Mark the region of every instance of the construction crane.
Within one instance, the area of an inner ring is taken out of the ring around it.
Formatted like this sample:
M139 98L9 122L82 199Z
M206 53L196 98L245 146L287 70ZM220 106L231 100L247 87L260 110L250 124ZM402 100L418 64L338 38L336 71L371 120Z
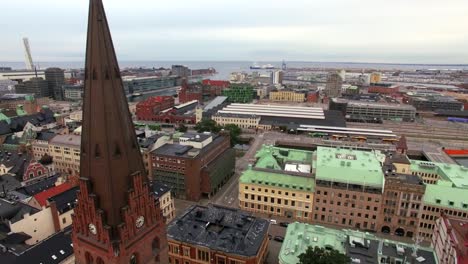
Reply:
M33 70L34 68L34 66L31 53L29 42L28 38L23 38L23 42L25 51L25 60L26 68L29 70Z

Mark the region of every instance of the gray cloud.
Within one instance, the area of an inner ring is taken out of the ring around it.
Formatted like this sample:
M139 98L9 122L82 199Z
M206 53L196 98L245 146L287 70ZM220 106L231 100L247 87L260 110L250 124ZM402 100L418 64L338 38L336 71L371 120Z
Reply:
M325 1L303 0L280 1L276 0L225 0L197 0L162 1L144 0L104 0L118 55L121 60L259 60L303 60L393 62L416 63L468 63L468 32L465 28L468 23L468 0L449 0L445 1L431 0L329 0ZM3 14L0 18L0 26L2 30L2 43L0 47L0 61L23 61L21 39L24 35L29 37L34 58L40 61L59 61L82 60L84 52L88 1L52 0L15 0L2 3Z

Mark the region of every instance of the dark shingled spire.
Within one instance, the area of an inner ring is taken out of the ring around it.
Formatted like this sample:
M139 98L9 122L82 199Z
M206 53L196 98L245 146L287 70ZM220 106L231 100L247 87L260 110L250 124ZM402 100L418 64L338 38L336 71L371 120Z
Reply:
M136 172L145 173L144 167L136 137L127 102L112 40L103 6L102 0L91 0L90 5L86 54L85 79L82 134L81 143L81 152L80 176L89 180L92 186L91 190L98 198L98 207L104 211L105 222L108 226L115 227L123 222L121 209L127 205L127 191L132 188L131 175Z

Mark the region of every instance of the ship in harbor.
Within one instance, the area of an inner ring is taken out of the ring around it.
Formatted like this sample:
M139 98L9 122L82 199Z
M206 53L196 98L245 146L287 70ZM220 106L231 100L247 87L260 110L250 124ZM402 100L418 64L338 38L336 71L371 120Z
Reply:
M274 65L270 64L263 65L261 66L256 63L254 63L251 67L250 65L250 69L276 69L276 67Z

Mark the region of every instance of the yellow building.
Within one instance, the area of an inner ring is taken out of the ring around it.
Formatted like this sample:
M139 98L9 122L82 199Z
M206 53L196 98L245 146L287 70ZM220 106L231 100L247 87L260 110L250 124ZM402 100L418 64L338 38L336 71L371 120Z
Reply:
M292 91L274 91L270 92L269 97L270 101L283 102L304 102L305 100L305 93L296 92Z
M59 172L71 175L72 174L76 175L79 173L80 161L80 148L81 138L80 136L69 134L71 135L58 135L53 138L49 141L49 155L52 156L56 171Z
M370 74L370 83L380 83L382 80L382 76L380 72L374 72Z
M212 118L216 123L222 126L224 126L228 124L234 124L238 126L239 128L248 129L254 129L258 127L261 118L260 116L252 115L220 115L216 114L212 116Z
M268 146L264 146L256 154L257 161L254 168L250 168L241 175L239 182L239 202L240 208L247 211L263 213L263 214L283 216L303 221L310 221L312 217L315 185L314 178L311 177L312 169L312 160L313 152L309 151Z

